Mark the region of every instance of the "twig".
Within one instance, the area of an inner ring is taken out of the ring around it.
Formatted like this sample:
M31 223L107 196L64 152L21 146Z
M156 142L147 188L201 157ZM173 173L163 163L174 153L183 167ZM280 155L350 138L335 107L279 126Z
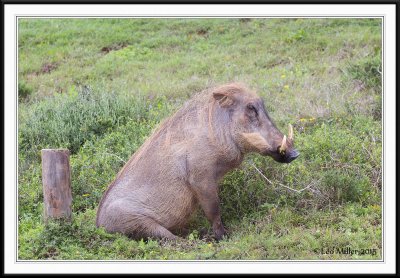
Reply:
M379 168L379 170L376 181L374 183L375 188L376 186L376 185L379 181L381 177L381 174L382 168Z
M273 184L259 169L252 163L249 164L254 167L264 179L268 181L271 185Z
M295 189L292 188L281 183L276 183L279 185L285 188L293 191L297 193L300 193L305 190L310 188L313 184L314 183L311 183L307 186L306 187L299 190ZM273 185L273 182L272 182L256 167L254 163L250 162L250 165L255 168L260 175L272 185Z
M307 186L306 187L299 190L294 189L280 183L277 184L286 188L296 192L299 193L300 193L305 190L309 188L310 188L313 183L311 183Z
M379 69L379 65L376 70L378 71L378 73L382 75L382 73Z
M370 151L365 147L363 143L361 145L362 147L367 153L372 161L376 163L375 159L372 155Z

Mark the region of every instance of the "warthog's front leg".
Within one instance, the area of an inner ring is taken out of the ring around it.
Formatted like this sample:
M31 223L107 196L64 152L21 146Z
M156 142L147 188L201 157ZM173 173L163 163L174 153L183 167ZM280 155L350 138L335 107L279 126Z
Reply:
M193 186L196 196L199 202L201 207L205 213L206 216L212 225L213 231L216 239L219 240L224 236L226 232L221 220L220 205L219 206L218 188L217 183L213 181L203 181L200 184Z

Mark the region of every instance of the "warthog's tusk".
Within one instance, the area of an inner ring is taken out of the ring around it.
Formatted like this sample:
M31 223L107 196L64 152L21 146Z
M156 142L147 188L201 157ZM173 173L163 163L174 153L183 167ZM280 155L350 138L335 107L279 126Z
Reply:
M281 145L279 149L280 154L281 153L285 152L287 148L286 135L284 135Z
M293 128L291 124L289 124L289 129L288 138L289 140L293 140Z

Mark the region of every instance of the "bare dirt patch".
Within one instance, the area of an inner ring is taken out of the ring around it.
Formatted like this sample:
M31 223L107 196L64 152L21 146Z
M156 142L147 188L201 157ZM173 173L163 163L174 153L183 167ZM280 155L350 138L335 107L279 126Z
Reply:
M54 70L57 69L58 65L57 63L46 63L43 65L42 66L40 70L37 74L44 74L49 73Z
M190 31L188 33L189 36L196 35L202 37L208 37L209 31L209 29L205 28L198 28L198 29Z
M240 18L239 21L243 23L248 22L249 22L253 19L249 18Z
M124 42L123 43L111 44L113 45L103 47L102 49L101 47L101 52L105 54L106 54L112 51L116 51L124 48L128 46L128 44Z

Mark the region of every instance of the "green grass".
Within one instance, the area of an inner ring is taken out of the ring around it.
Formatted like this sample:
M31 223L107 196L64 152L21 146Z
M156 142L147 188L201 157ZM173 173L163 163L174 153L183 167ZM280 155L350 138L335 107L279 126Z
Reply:
M40 19L19 19L19 53L18 208L19 223L18 254L19 259L202 259L274 260L279 259L381 259L382 132L381 113L381 21L376 19ZM239 169L231 172L221 181L220 192L223 220L230 235L218 243L209 239L210 226L200 210L193 216L189 224L190 233L180 242L136 241L119 234L113 235L95 227L95 215L100 198L119 170L162 119L173 113L194 93L207 87L231 81L243 81L253 88L264 98L267 109L279 128L285 132L289 121L295 128L295 143L302 155L291 164L283 165L257 155L249 155ZM71 150L73 217L71 224L56 220L44 225L40 156L41 148L67 148ZM377 253L348 255L337 251L331 254L325 250L348 247L354 250L374 249ZM267 182L252 166L257 166L272 183ZM302 191L298 193L281 185Z

